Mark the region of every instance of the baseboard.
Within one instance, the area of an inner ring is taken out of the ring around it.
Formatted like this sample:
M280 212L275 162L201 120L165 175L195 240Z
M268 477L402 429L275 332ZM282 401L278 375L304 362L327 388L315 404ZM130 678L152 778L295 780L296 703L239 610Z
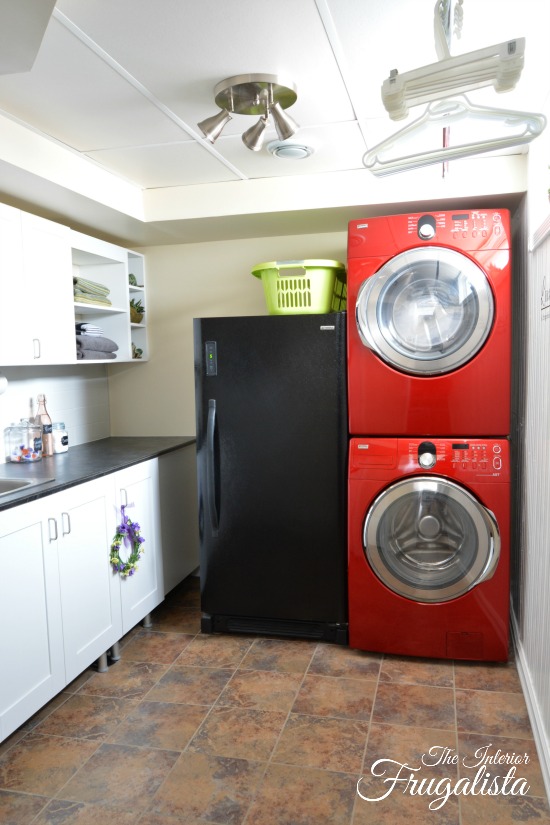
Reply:
M550 801L550 742L546 736L544 722L537 699L524 650L520 640L519 631L515 614L511 610L511 624L514 647L516 654L516 664L527 707L529 717L532 727L547 797Z

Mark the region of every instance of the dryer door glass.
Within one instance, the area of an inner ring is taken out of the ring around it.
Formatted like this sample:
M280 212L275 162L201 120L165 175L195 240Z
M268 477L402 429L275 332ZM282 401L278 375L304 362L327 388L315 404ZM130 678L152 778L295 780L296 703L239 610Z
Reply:
M401 253L386 263L378 272L363 283L358 294L356 306L357 327L362 341L390 365L403 372L425 376L450 372L470 360L484 344L490 332L494 314L494 301L491 287L483 270L469 258L455 251L439 247L423 247Z
M498 526L492 513L465 489L449 480L432 476L418 476L395 483L379 495L367 513L364 525L363 537L365 553L374 572L387 587L404 597L421 602L443 602L460 596L494 573L500 553L500 542Z

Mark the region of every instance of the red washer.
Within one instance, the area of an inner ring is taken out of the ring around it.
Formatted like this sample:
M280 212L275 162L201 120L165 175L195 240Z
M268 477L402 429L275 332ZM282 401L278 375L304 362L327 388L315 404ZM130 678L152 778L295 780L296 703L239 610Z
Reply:
M348 384L350 433L354 435L508 436L510 429L511 312L510 218L507 210L463 211L382 216L348 224Z
M349 645L357 649L412 656L489 661L508 660L510 475L509 444L506 439L489 439L353 438L350 443L348 549Z

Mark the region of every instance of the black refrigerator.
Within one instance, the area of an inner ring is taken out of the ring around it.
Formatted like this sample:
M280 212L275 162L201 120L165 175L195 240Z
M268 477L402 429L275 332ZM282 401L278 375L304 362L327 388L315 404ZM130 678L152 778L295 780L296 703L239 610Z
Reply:
M347 645L347 417L345 312L327 314L194 319L194 332L202 631L256 634L327 640Z

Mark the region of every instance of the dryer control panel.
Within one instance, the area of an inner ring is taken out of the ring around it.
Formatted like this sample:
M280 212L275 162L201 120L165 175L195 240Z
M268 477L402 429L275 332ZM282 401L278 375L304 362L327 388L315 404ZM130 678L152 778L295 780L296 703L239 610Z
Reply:
M348 226L348 258L367 258L379 255L392 255L408 249L434 244L471 252L479 250L502 250L510 248L510 212L505 209L499 210L482 209L474 210L441 211L430 213L415 213L371 218L351 221Z

